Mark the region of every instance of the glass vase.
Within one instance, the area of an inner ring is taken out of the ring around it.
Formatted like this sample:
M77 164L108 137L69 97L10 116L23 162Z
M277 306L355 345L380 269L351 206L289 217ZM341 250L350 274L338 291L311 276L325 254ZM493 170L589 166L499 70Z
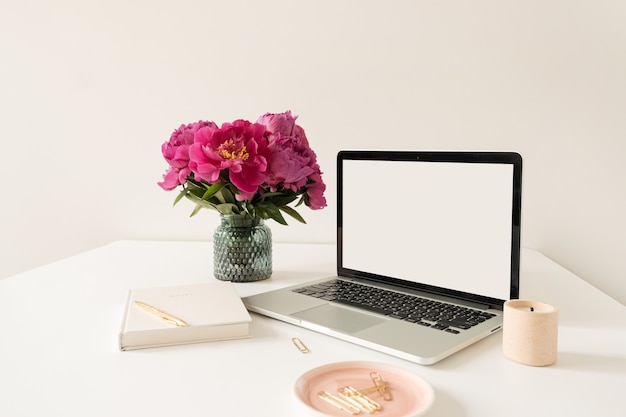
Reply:
M269 278L272 273L272 237L270 228L264 224L264 219L235 215L222 215L220 224L215 231L213 236L214 246L214 274L217 279L225 281L242 282L248 282L261 280Z

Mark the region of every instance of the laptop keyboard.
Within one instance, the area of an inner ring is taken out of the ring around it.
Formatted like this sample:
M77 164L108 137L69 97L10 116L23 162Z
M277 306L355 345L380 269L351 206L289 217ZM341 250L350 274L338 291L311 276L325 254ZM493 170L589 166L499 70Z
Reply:
M333 280L296 289L292 291L325 300L353 306L390 317L403 320L427 327L455 334L459 334L462 330L466 330L495 316L495 315L483 311L411 295L341 280Z

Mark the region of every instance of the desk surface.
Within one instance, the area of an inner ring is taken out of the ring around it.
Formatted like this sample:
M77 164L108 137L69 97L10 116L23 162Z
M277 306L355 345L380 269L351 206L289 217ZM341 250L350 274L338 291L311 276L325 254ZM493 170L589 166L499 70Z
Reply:
M590 416L623 416L623 390L626 385L626 308L536 251L525 249L522 254L521 297L546 302L560 307L559 353L556 365L543 368L526 367L506 359L501 352L501 334L495 334L432 366L418 365L307 330L254 314L249 339L123 352L118 351L117 342L128 288L185 284L212 281L212 249L210 243L120 241L0 281L0 315L4 327L0 339L0 415L5 416L188 416L303 416L292 393L295 380L306 371L325 364L342 361L376 361L404 367L430 382L437 396L429 416ZM274 274L269 280L235 285L241 297L335 273L335 246L315 244L274 244ZM312 351L303 355L292 345L291 337L299 337Z

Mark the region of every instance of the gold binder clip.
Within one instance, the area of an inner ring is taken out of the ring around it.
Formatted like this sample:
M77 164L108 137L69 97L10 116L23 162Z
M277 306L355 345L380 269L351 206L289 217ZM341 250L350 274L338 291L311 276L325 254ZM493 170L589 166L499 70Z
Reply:
M381 396L385 401L392 401L392 396L388 386L381 376L379 372L375 371L370 372L370 376L374 384L374 386Z
M310 352L310 351L306 345L298 338L295 338L295 337L291 339L293 343L297 348L300 352L305 354Z

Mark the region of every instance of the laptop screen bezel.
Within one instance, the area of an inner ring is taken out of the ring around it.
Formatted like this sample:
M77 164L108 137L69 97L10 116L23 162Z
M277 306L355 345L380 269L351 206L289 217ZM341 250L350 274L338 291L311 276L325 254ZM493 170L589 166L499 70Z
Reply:
M337 275L345 277L356 278L394 285L439 296L455 298L501 310L506 300L429 285L423 283L407 281L395 278L343 267L343 180L344 160L400 161L414 161L491 164L509 164L513 166L511 240L510 279L510 300L519 298L520 243L521 233L522 156L516 152L496 152L482 151L478 152L464 151L393 151L371 150L342 150L337 153Z

